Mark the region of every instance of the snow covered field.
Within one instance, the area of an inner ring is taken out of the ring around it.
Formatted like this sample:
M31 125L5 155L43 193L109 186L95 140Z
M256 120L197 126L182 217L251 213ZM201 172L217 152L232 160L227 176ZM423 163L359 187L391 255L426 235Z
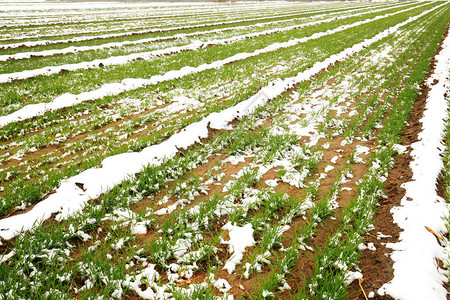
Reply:
M450 92L450 38L445 38L450 22L449 2L315 2L159 3L4 1L0 5L0 119L0 299L110 299L381 299L388 296L398 299L447 299L449 252L448 245L450 178L448 103Z

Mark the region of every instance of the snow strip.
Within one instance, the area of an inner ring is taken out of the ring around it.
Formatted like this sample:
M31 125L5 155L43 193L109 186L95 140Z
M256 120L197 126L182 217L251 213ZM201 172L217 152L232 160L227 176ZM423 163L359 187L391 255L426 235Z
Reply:
M46 37L63 37L71 34L75 35L86 35L99 34L99 30L105 34L108 32L116 32L116 34L122 34L117 32L118 30L124 28L123 23L122 26L105 29L104 27L96 30L88 29L90 30L71 30L67 28L58 31L57 33L53 32L48 32L44 34L41 34L38 27L25 33L21 32L22 36L17 36L17 32L14 33L15 37L4 38L0 37L0 41L8 41L33 38L37 38L42 39ZM382 4L377 5L367 4L363 6L360 5L356 6L331 6L317 10L316 9L307 11L301 10L288 14L274 14L269 17L260 18L258 21L263 21L267 18L271 18L278 17L276 18L293 17L302 14L320 13L329 12L346 9L350 10L355 8L366 9L370 8L374 9L390 5L396 7L390 3ZM138 20L147 19L148 21L148 17L134 18L133 16L134 23L128 24L127 25L128 30L145 29L149 29L141 24ZM178 14L165 16L169 19L173 17L177 18L177 22L186 23L186 16ZM189 20L192 20L194 16L188 13ZM158 23L157 27L162 27L167 25ZM66 39L62 39L60 44L65 42ZM207 14L211 17L211 12ZM239 21L236 18L232 20ZM187 11L183 11L184 14ZM224 12L220 11L218 12L222 13ZM252 15L248 15L249 18ZM204 20L201 17L200 20ZM190 24L196 24L196 22ZM19 45L19 42L15 43ZM247 21L248 19L242 20ZM240 14L245 15L240 12Z
M264 48L256 50L250 53L244 52L236 54L230 57L207 64L203 64L196 67L187 66L177 70L172 70L162 75L154 75L148 79L134 78L127 78L118 83L108 83L103 85L99 89L74 95L67 93L55 98L52 102L32 104L26 106L8 115L0 116L0 128L8 124L25 120L41 115L49 111L54 111L59 109L76 105L86 101L90 101L102 98L106 96L112 96L147 86L159 84L159 83L176 79L191 74L213 69L217 69L231 63L257 56L261 54L272 52L284 48L286 48L329 35L354 27L411 10L418 6L415 6L404 10L384 15L342 26L322 32L315 33L308 37L297 38L284 42L271 44ZM199 48L207 45L230 42L242 38L260 34L259 32L247 35L234 37L228 39L205 42L194 43L187 46L168 48L176 51L185 47ZM114 64L116 57L114 57L102 61L106 64ZM166 49L154 51L156 53L163 53L170 50ZM323 21L317 21L301 25L305 25ZM141 54L133 54L134 57ZM1 74L0 81L2 76L7 74ZM420 5L428 5L428 3Z
M48 21L37 24L29 32L18 31L17 25L21 24L13 24L17 28L12 29L13 33L9 33L8 37L0 38L0 41L9 41L13 43L13 48L34 45L27 43L32 41L23 41L26 39L36 38L43 41L47 37L61 38L62 43L56 42L59 40L47 40L45 45L50 44L62 44L67 39L72 39L73 37L63 38L68 35L82 35L89 36L90 40L94 40L98 35L112 34L116 35L121 34L120 30L126 27L130 30L156 30L160 29L163 31L169 28L180 28L186 26L203 26L207 24L213 25L220 22L242 22L249 19L262 20L283 17L295 16L307 12L304 8L297 11L295 7L286 15L284 10L273 14L275 8L270 11L269 16L261 17L261 9L259 6L257 10L249 8L235 12L230 12L218 10L212 12L192 13L183 10L183 13L177 12L170 14L162 14L156 11L146 15L139 12L140 18L135 14L137 13L119 16L119 19L111 19L112 16L104 15L99 16L95 19L86 18L78 20L71 19L76 23L69 23L53 18L48 19ZM53 24L57 25L61 28L61 32L54 28L48 28ZM92 29L96 26L100 26L97 31ZM141 26L128 27L127 24ZM41 34L40 28L47 32ZM104 25L108 25L117 26L112 28ZM83 25L91 28L86 30ZM112 21L114 24L104 24ZM165 20L158 23L158 19ZM329 9L334 8L330 5ZM378 5L373 8L381 6L382 5ZM16 21L17 17L12 19Z
M270 83L250 98L222 111L212 113L200 121L191 124L162 143L144 148L141 152L125 153L109 157L103 160L100 167L88 169L81 173L62 182L59 188L45 199L38 203L28 212L0 220L0 235L3 239L8 240L20 234L20 232L30 230L55 214L57 220L63 220L81 211L89 200L97 198L131 176L140 172L145 166L150 165L159 166L166 159L173 158L179 151L197 143L203 138L208 138L208 128L219 129L231 129L229 123L233 120L247 116L257 108L266 104L269 100L273 99L302 81L308 80L339 61L344 60L359 52L368 46L398 31L401 27L446 4L444 3L421 13L383 31L372 37L329 57L321 62L316 62L311 68L283 80L279 79ZM82 183L84 190L78 187Z
M259 18L246 19L242 19L226 21L211 23L195 25L188 25L165 28L153 28L144 30L136 31L129 31L118 33L107 34L92 36L83 36L60 40L43 40L15 43L0 45L0 49L10 49L22 47L31 47L55 44L61 44L70 43L113 38L122 37L145 34L154 33L167 32L181 30L201 28L208 27L225 25L244 22L248 22L269 20L278 18L282 18L294 16L301 14L311 13L306 11L301 11L293 14L278 15L274 16ZM330 11L329 10L310 11L312 13ZM362 9L367 9L367 7L363 7Z
M201 14L219 12L226 13L241 12L243 4L232 7L218 4L208 6L204 5L189 5L185 2L180 5L172 5L160 2L158 6L153 4L141 6L134 3L121 7L115 7L113 11L110 6L106 7L97 6L93 3L83 2L89 5L82 5L76 8L70 7L69 6L56 8L53 3L52 7L33 7L28 5L20 7L18 1L12 1L12 3L16 2L14 6L10 5L4 6L0 1L0 18L4 21L11 21L16 18L18 24L13 24L17 27L30 26L34 25L38 26L57 25L52 23L48 24L46 21L56 20L58 25L78 25L86 20L93 21L105 19L113 21L123 21L123 17L133 16L137 13L144 14L147 18L156 16L167 17L178 16L173 13L177 12L183 16L188 16L190 15L194 17ZM24 21L39 21L39 23L24 23ZM110 13L120 17L111 19ZM251 6L247 5L244 11L251 10ZM278 1L277 8L283 8ZM114 2L104 2L110 5ZM74 16L79 16L82 18L74 18ZM266 6L260 5L264 8Z
M210 23L198 25L181 26L164 28L153 28L144 30L136 31L127 31L119 33L115 33L99 35L89 36L84 36L76 37L68 39L60 40L45 40L31 41L1 45L0 44L0 49L12 49L22 47L31 47L48 45L55 44L61 44L79 42L83 42L87 41L105 39L122 37L155 33L167 32L181 30L201 28L214 26L218 26L236 23L241 22L245 22L248 20L238 20L222 22ZM249 21L257 21L260 19L256 18ZM271 17L268 19L275 18L276 17ZM264 20L265 18L261 18Z
M85 9L90 9L94 7L79 7L83 11L75 13L65 10L48 14L49 8L42 8L43 12L39 12L22 14L9 10L5 11L9 6L1 6L0 13L0 17L5 24L13 27L61 25L71 26L98 21L115 21L113 22L125 21L131 17L134 20L146 20L157 17L169 18L174 17L188 17L191 19L197 19L203 15L209 16L213 15L217 17L218 14L225 15L229 14L233 15L247 13L251 12L255 15L261 15L260 10L270 8L272 11L276 9L286 10L287 9L310 9L312 5L299 4L277 1L269 4L265 4L254 2L249 2L230 6L226 4L222 5L204 2L203 5L192 6L187 2L172 6L167 2L159 3L168 8L155 7L141 8L137 12L135 3L124 11L107 11L103 8L98 7L96 11L90 13ZM137 17L135 13L144 14L144 16ZM327 3L329 7L337 6ZM40 22L28 22L37 20ZM7 19L3 18L6 14ZM109 4L113 2L105 2ZM93 3L88 4L93 6Z
M55 66L48 66L41 68L10 73L0 74L0 84L16 80L23 80L39 76L46 76L59 73L63 71L73 71L83 69L93 69L103 66L122 65L139 59L148 60L160 56L178 53L185 51L192 51L207 47L234 43L243 40L287 31L320 24L348 18L373 13L369 11L348 16L344 16L315 21L302 24L267 30L254 33L245 34L223 39L216 39L204 42L196 41L188 45L178 46L155 50L147 52L136 53L120 56L114 56L104 59L98 59L91 61ZM382 18L407 11L424 5L428 5L428 2L419 6L414 6L404 10L395 13L377 17L363 21L365 23L353 23L355 24L341 26L339 31L343 30ZM392 8L388 7L377 11L383 11Z
M56 55L70 54L88 51L101 50L111 48L115 48L133 45L163 41L168 40L179 40L184 38L217 33L242 29L246 29L299 20L307 18L311 18L311 16L307 16L283 20L279 20L242 26L238 26L222 28L204 31L200 31L189 33L178 34L171 36L148 38L130 41L114 42L91 46L82 46L76 47L72 46L61 49L52 49L40 51L21 52L14 54L0 55L0 61L28 59L32 57L44 57ZM344 13L369 9L366 7L326 14L325 15L343 14ZM44 41L28 42L27 46L37 46L30 43L42 44ZM283 31L287 30L298 29L299 24L296 26L287 27ZM401 6L388 6L390 7L378 10L381 11L388 9L393 9ZM117 35L119 36L117 37L133 35L128 32ZM67 43L72 42L72 40L63 40L59 43ZM336 20L336 18L328 19L323 22L330 22ZM90 39L93 37L79 37L77 39ZM146 33L146 31L135 33L133 34L141 34ZM56 41L45 41L49 43L45 44L46 45ZM322 14L314 15L314 17L322 16ZM321 12L326 12L330 10L318 11ZM373 10L366 13L373 13ZM102 40L105 37L99 36ZM0 46L1 48L8 45Z
M440 156L443 152L443 137L446 127L446 122L448 115L448 101L445 96L450 90L450 35L443 42L441 51L436 57L436 66L434 72L428 79L426 83L430 88L424 113L421 121L423 130L419 133L418 141L412 144L411 155L413 159L410 164L413 173L412 180L401 185L407 191L401 202L401 206L392 208L393 219L403 230L400 234L398 243L388 244L394 251L391 256L394 262L394 277L392 281L383 285L377 292L381 295L389 295L396 299L447 299L447 292L443 285L447 278L438 267L436 260L448 261L448 255L439 244L435 236L424 227L427 226L436 232L442 234L447 233L444 217L448 216L450 206L436 193L436 182L443 166L442 160Z

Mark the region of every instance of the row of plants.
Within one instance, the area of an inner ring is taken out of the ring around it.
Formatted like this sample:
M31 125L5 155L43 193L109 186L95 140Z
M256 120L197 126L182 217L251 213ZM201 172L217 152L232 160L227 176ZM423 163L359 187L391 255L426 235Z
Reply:
M60 152L54 150L47 158L41 157L42 164L36 164L32 158L28 163L24 161L19 163L17 168L13 163L9 169L3 169L3 182L7 183L3 192L4 207L9 207L4 210L4 215L9 214L16 206L22 207L39 200L45 192L57 186L60 181L66 176L70 177L85 169L99 164L103 158L114 154L130 151L137 151L147 146L160 141L191 122L200 119L201 115L197 114L195 118L183 120L175 117L172 122L163 121L161 130L155 135L145 135L134 141L132 137L114 140L113 135L105 136L100 130L90 136L93 138L85 138L78 141L78 145L67 142L70 148L64 149L63 154L70 153L62 158ZM205 115L211 112L220 110L240 101L254 92L250 91L241 92L238 99L227 99L223 106L207 105L203 106ZM125 131L118 136L132 133L133 129L140 130L139 126L129 126L125 122ZM248 69L242 69L242 64L231 66L237 68L242 76L247 76ZM296 66L296 70L306 69L307 65L304 59L300 61L302 67ZM343 48L347 42L336 35L335 46L340 39ZM266 82L277 78L281 74L275 73L268 78ZM254 89L258 88L260 78L255 76L256 81L252 87ZM353 34L365 36L362 30L354 30ZM279 56L274 52L273 61L279 63ZM294 68L286 68L287 72L285 76L289 76ZM298 55L298 50L291 49L292 56ZM317 44L313 43L308 47L315 48ZM188 78L187 83L192 85L192 79ZM232 78L237 78L236 73L231 73ZM247 64L248 67L253 68L254 64ZM349 38L349 33L345 31L345 36ZM218 76L208 76L209 80ZM141 118L145 122L149 122L149 119ZM56 140L58 132L53 132ZM311 59L311 61L320 59L320 57ZM256 61L261 64L261 57ZM36 148L36 144L28 149ZM225 69L225 75L230 75ZM90 145L90 140L95 143ZM89 131L93 127L87 127ZM340 50L335 48L331 51ZM26 172L20 171L19 167ZM319 45L323 43L316 41ZM118 141L123 140L118 145ZM98 151L104 149L102 153ZM267 58L263 60L268 62Z
M5 295L28 297L32 296L62 299L74 295L83 298L114 295L119 296L125 293L137 283L146 285L156 292L158 287L151 283L158 280L155 272L151 273L152 263L158 261L157 253L164 255L167 251L156 251L164 248L157 242L151 243L145 248L133 247L138 244L137 238L112 221L107 215L112 213L117 215L117 208L127 208L132 203L149 196L158 190L197 165L204 162L215 151L226 148L244 150L246 145L260 147L259 136L255 133L253 140L248 134L260 118L265 119L278 111L280 120L274 123L280 124L284 114L281 110L291 98L282 97L236 126L235 131L224 133L209 143L188 151L178 158L168 162L160 167L150 167L137 178L124 183L86 208L85 214L76 216L65 223L38 228L31 234L26 234L17 239L14 254L8 263L0 265L9 281L2 285ZM186 212L197 213L211 211L186 207L183 218L174 217L163 223L153 221L154 216L149 208L132 218L132 222L143 222L148 229L161 228L164 235L173 234L172 220L186 221ZM174 286L164 292L171 292L176 298L183 299L202 294L207 298L217 294L213 279L209 284L195 285L189 290ZM284 258L277 261L281 274L288 274L290 268L294 267L297 256L296 252L305 244L299 229L298 237L288 249ZM278 215L279 205L284 205L291 208L286 215L288 220L298 202L281 195L266 196L260 195L264 207ZM275 296L277 287L283 284L281 279L274 270L250 298L268 298ZM214 266L214 248L218 248L219 240L212 239L207 243L194 245L199 257L193 254L187 257L211 260L210 265ZM245 187L253 185L258 173L248 169L236 182L242 181L243 185L235 183L229 193L244 197ZM321 216L320 220L330 214L328 206L324 205L314 204L307 220L312 225ZM185 184L179 183L174 190L176 195L189 198L194 185L195 179L189 176ZM269 148L264 151L260 159L265 159L280 144L278 139L267 139ZM263 224L257 221L267 219L264 211L261 215L248 213L250 220L247 224ZM72 252L81 253L68 260L67 243L76 243L81 243ZM189 278L190 270L177 271L173 264L169 274L183 274ZM257 246L270 245L271 236L268 232ZM312 184L305 199L311 199L317 189L317 185ZM225 198L217 197L204 202L205 208ZM80 240L88 240L89 236L97 241L83 245ZM317 81L325 82L330 78L327 73ZM234 220L241 220L241 212L236 210ZM196 227L189 227L181 234L187 234ZM333 196L338 189L332 185L331 190ZM186 226L174 229L181 233ZM264 134L268 130L263 127L259 131ZM271 235L277 237L278 233L274 230ZM311 90L308 82L304 88ZM137 275L125 275L130 271ZM335 67L345 70L344 65ZM228 142L239 146L233 148ZM106 241L97 243L98 238ZM203 217L197 220L210 220ZM148 266L149 257L153 259ZM216 268L208 273L217 272ZM50 269L53 275L48 277ZM167 266L167 261L162 260Z
M10 48L13 44L30 42L44 38L52 44L57 44L68 39L75 39L79 38L86 39L85 36L91 36L95 40L95 36L108 35L114 36L124 32L124 27L132 30L143 31L153 28L158 31L159 28L163 33L165 28L178 27L183 28L183 24L200 24L209 25L209 23L228 22L237 23L245 21L269 20L273 18L293 17L299 14L310 12L314 13L315 8L290 6L286 8L280 7L273 7L262 17L251 8L245 9L241 9L237 12L233 11L229 12L220 10L212 17L204 7L199 13L186 15L181 12L172 13L171 17L155 16L148 16L136 18L127 18L117 21L113 21L109 18L103 21L99 20L92 22L81 22L81 24L60 26L60 31L55 31L53 25L34 26L26 28L20 26L16 30L8 28L9 35L18 36L22 38L8 40L5 49ZM321 8L330 7L331 10L336 5L331 5ZM28 32L23 30L28 28ZM61 37L66 38L61 41Z
M121 81L124 77L139 78L146 78L185 66L199 65L203 63L209 63L220 58L224 58L240 52L251 52L272 44L274 39L281 42L294 38L299 38L361 20L380 14L376 13L324 23L297 29L285 28L292 30L283 31L261 36L255 36L249 35L250 39L232 38L224 40L222 45L219 40L204 49L198 49L203 44L197 44L165 51L168 56L160 56L158 50L154 55L146 54L141 56L150 60L139 60L128 62L127 57L119 58L126 63L101 67L101 63L85 63L79 66L83 69L66 72L62 72L63 67L57 68L62 73L45 76L32 77L27 80L16 82L5 83L0 86L4 96L1 98L2 114L10 113L30 103L48 102L64 93L76 94L88 91L103 84ZM37 58L27 62L27 70L34 70L32 74L45 74L49 71L45 68L36 68L32 65L51 58ZM65 61L65 56L52 59ZM94 69L83 70L89 66ZM76 55L88 55L84 52ZM42 67L48 66L45 63ZM3 77L10 77L5 74ZM206 41L205 46L209 45ZM23 75L18 74L19 78Z

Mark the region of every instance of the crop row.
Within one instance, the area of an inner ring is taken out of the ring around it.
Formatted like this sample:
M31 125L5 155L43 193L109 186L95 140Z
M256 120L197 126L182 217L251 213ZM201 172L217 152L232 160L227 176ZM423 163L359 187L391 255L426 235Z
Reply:
M223 71L214 73L226 76L223 80L226 84L223 90L230 90L229 95L235 96L236 91L240 98L229 98L230 96L213 94L210 98L194 100L197 96L185 98L187 86L192 86L192 78L180 81L186 83L186 88L181 85L178 91L169 95L169 101L174 98L178 105L168 107L165 113L155 114L155 109L144 110L144 114L138 110L140 119L121 119L120 115L126 116L127 112L121 104L117 110L98 109L98 101L76 109L76 122L69 119L57 127L47 125L33 137L23 132L23 138L10 143L4 156L9 168L4 170L5 190L3 194L5 201L4 215L9 214L14 207L24 207L39 200L43 193L58 185L62 178L74 175L84 169L100 163L103 158L118 153L138 150L162 140L179 129L213 111L218 111L242 100L260 85L279 77L283 68L286 75L292 74L291 69L307 68L308 62L304 60L294 60L300 51L294 48L286 54L293 58L285 60L291 62L280 69L279 53L273 53L272 63L266 56L265 63L273 64L274 72L267 68L266 77L263 82L261 75L255 74L254 83L245 79L255 62L247 61L248 66L238 65L238 72ZM217 87L218 75L203 77L210 84L206 85L202 79L193 89L199 89L200 94L210 88L211 83ZM161 91L174 89L170 82L161 88L157 86L153 88L156 104L161 103ZM131 94L123 94L124 105L136 106L136 100L129 100ZM111 108L111 96L101 100L102 105ZM352 32L362 40L364 32L359 28ZM315 43L311 43L308 47L314 48L321 44L320 40ZM222 98L223 106L217 107L217 97ZM89 118L77 116L79 112L90 114ZM23 149L12 153L15 144ZM137 91L138 95L142 94L148 96L148 91ZM320 56L309 58L313 61L327 54L324 53ZM131 108L127 110L132 116L136 109ZM113 127L101 128L109 124L118 125ZM349 43L342 40L343 49ZM343 32L342 36L350 37L348 32ZM335 35L334 40L339 41L341 36ZM261 57L255 61L261 66ZM242 80L231 81L241 76ZM193 119L193 108L197 114ZM210 83L210 78L215 78L214 82ZM185 101L184 107L178 103ZM63 146L55 149L53 145ZM154 135L142 134L155 132ZM186 109L191 111L186 116ZM293 67L292 63L300 64ZM367 31L374 28L367 27ZM185 116L181 120L179 116ZM246 86L244 91L242 85ZM27 157L22 156L28 153Z
M12 48L13 45L17 47L8 51L3 50L0 59L2 61L14 59L23 59L33 57L41 57L72 53L83 51L101 50L111 48L128 46L132 45L136 46L142 44L159 41L175 39L185 39L192 36L202 36L208 34L226 31L231 31L254 28L266 29L275 28L276 25L285 23L290 24L298 24L301 19L318 19L318 17L324 17L342 14L348 12L372 9L373 7L354 7L346 9L324 9L279 16L275 16L260 18L237 20L230 24L224 23L211 23L201 27L192 25L158 29L153 28L145 30L133 31L129 30L115 34L84 36L73 39L46 41L41 40L34 43L28 42L24 44L19 43L4 45L4 47ZM33 51L29 52L31 46ZM68 48L66 44L71 45ZM28 47L20 47L26 45Z
M50 220L30 233L21 234L13 243L7 243L4 261L0 266L4 281L0 283L1 294L11 298L27 297L68 298L119 297L137 295L149 299L171 297L178 299L213 298L231 299L231 294L241 298L264 299L290 296L296 299L345 299L346 293L345 280L358 278L357 267L358 247L368 229L378 199L383 196L382 183L395 153L394 146L403 127L429 62L445 29L449 5L443 5L428 11L416 19L407 19L409 15L392 17L376 25L371 24L326 37L338 49L321 48L321 53L311 57L311 62L317 62L342 51L355 56L344 56L325 72L316 72L312 80L297 82L278 97L269 96L270 89L264 89L255 100L266 97L273 99L257 108L248 118L244 113L227 130L209 131L208 138L158 165L151 165L111 190L85 204L83 211L73 216L58 217L62 222ZM269 73L284 79L308 69L308 63L303 65L287 64L291 57L286 56L286 70L297 68L291 73L277 66L262 68L257 77ZM271 81L276 88L281 83L267 74L267 80L258 83L265 86ZM242 80L256 64L252 64L242 70ZM250 89L237 103L256 93ZM82 182L81 189L90 189L90 182ZM202 107L190 100L196 113ZM213 82L205 90L221 79L214 73ZM258 59L258 67L269 58ZM319 47L319 40L310 47ZM366 47L358 47L358 43L364 43ZM299 49L292 49L299 56ZM305 54L309 48L301 48Z

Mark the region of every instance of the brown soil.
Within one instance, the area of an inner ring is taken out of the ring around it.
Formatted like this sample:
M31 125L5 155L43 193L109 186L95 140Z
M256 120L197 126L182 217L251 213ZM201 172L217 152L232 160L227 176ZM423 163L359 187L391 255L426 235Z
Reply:
M378 296L376 292L383 284L390 281L393 277L393 261L386 255L393 251L384 246L384 243L391 242L397 242L399 237L400 229L393 221L392 215L390 211L393 207L398 206L405 193L404 189L400 188L400 184L410 180L412 174L409 168L410 157L407 153L397 157L394 167L389 173L387 180L386 191L388 198L381 202L377 212L375 216L374 223L375 228L368 233L365 243L374 243L376 250L372 251L367 249L362 252L359 267L361 268L364 280L362 285L366 293L374 291L376 295L375 299L393 299L387 296L383 297ZM353 296L350 299L365 299L363 294L356 280L351 286L350 292ZM378 232L392 237L377 239Z
M356 189L356 181L364 175L368 165L352 164L352 173L354 178L343 186L352 187L352 191L341 191L339 201L341 208L336 210L336 218L330 218L317 228L315 235L308 244L316 250L320 249L326 246L329 236L333 234L339 226L341 211L355 195ZM269 274L273 266L264 266L262 274L254 273L248 281L240 277L243 272L243 265L239 264L234 274L229 274L220 268L215 278L225 278L232 287L231 293L236 296L244 296L256 288ZM288 283L292 287L292 291L287 291L280 294L279 298L286 299L290 298L297 293L298 289L304 286L307 278L311 275L314 269L314 258L317 251L312 252L308 250L302 252L296 266L286 278ZM373 141L367 142L356 141L351 144L344 146L340 145L342 138L333 138L331 147L324 152L324 161L319 165L318 170L323 170L334 156L343 155L336 161L335 167L342 170L344 163L355 148L357 144L368 146L373 149ZM389 265L389 258L384 256L384 251L379 257L367 259L367 267L360 267L364 270L369 270L369 274L364 273L365 284L370 284L370 273L375 277L374 281L382 278L377 274L387 275L384 271ZM392 196L380 209L379 214L384 210L385 216L375 222L376 228L384 234L389 234L393 236L393 241L398 236L398 232L390 232L392 221L387 219L390 215L389 210L394 205ZM388 190L390 194L397 194L398 202L402 195L396 188L401 180L409 174L403 174L402 169L409 162L406 157L404 162L397 163L399 170L397 176L390 174L388 180ZM193 174L200 177L219 161L227 157L223 154L219 156L212 156L206 164L199 166L186 176ZM292 239L294 231L305 225L304 218L298 217L290 224L291 228L283 235L282 240L284 246L288 246ZM321 183L321 189L316 200L320 201L327 193L331 185L337 177L338 173L333 169ZM156 197L143 200L132 208L140 212L162 197L173 187L174 183L170 183L167 189L162 189ZM224 164L222 169L226 174L225 179L249 163L253 159L247 159L245 163L239 163L238 165ZM284 191L291 195L297 196L302 200L304 191L285 184L280 184L277 190ZM136 238L136 244L144 245L156 239L158 235L154 229L145 235ZM222 262L219 268L223 266L223 262L230 256L225 245L217 245L220 250L217 254ZM206 271L198 271L190 281L184 283L202 282L206 275ZM264 180L277 178L277 170L270 170L261 180L262 185ZM368 238L368 242L375 242L376 230ZM135 293L130 293L127 299L140 299ZM212 226L217 230L221 230L221 220ZM203 195L196 198L194 202L200 202L208 196ZM383 269L378 270L375 266L376 262L384 265ZM251 246L246 251L246 256L254 250ZM158 223L168 216L163 216L157 219ZM382 251L379 241L375 246ZM174 203L172 198L165 206ZM360 155L361 158L366 159L368 155ZM224 238L228 236L227 232L223 231ZM372 254L365 251L362 256ZM208 194L212 194L216 191L211 189ZM280 251L276 251L279 256L284 254ZM244 290L239 289L239 285L244 286ZM326 83L334 83L335 79ZM369 287L364 286L367 292ZM313 173L311 177L318 176ZM222 185L217 188L222 190Z
M412 160L410 153L412 149L410 145L418 140L418 134L422 131L422 126L420 122L424 112L428 95L430 88L424 83L434 71L436 62L434 57L431 62L428 74L421 86L421 90L414 104L409 122L400 138L402 145L408 146L408 151L405 153L396 157L394 166L389 172L385 188L385 192L388 197L380 202L380 206L375 216L374 223L375 228L368 233L365 244L371 242L375 244L376 250L372 251L367 249L362 252L359 266L363 275L362 287L366 293L373 291L375 295L374 299L394 299L389 296L381 296L377 294L377 290L384 284L392 280L394 271L393 266L393 262L389 255L393 251L386 247L384 243L393 243L398 242L399 235L402 230L394 221L391 212L391 208L400 206L401 200L405 196L405 191L401 186L401 184L412 180L412 172L409 165ZM365 299L362 290L359 286L357 280L351 284L350 294L353 296L349 299ZM390 237L380 238L376 238L379 232ZM443 39L448 35L449 27L448 27ZM437 54L442 50L441 46L438 47Z
M226 270L218 269L216 279L221 278L226 279L232 288L229 292L236 297L247 297L270 273L272 267L264 266L262 273L253 273L248 281L241 277L244 271L243 263L236 267L234 274L228 274ZM283 292L279 297L290 298L298 292L305 284L307 279L314 270L314 259L317 251L312 252L308 250L302 252L296 266L286 278L292 290ZM342 170L346 161L357 145L373 147L373 141L364 142L356 141L345 146L340 145L342 138L333 138L330 148L324 151L324 160L318 167L316 172L309 177L317 177L329 163L332 158L337 155L341 156L334 165L338 169ZM341 207L334 212L336 217L328 220L318 227L313 238L308 245L317 250L325 247L329 237L336 231L340 223ZM340 191L338 202L344 208L355 195L356 191L356 183L365 173L367 169L367 164L352 164L352 172L353 178L342 186L353 188L351 191ZM306 221L301 217L294 219L290 229L282 235L282 246L287 247L292 241L295 231L304 226ZM321 201L327 194L331 185L337 178L338 172L333 170L328 173L326 178L321 181L321 187L316 201ZM219 161L223 160L227 155L223 154L211 157L206 164L199 166L191 172L197 176L201 176ZM302 200L305 191L280 182L276 188L276 192L285 192ZM221 182L229 179L231 174L235 174L243 167L254 159L246 159L245 163L234 165L227 163L222 166L222 171L226 174ZM142 210L152 202L159 200L174 186L172 182L168 187L160 192L155 198L141 201L133 209ZM188 283L199 283L205 280L206 271L197 271ZM217 245L220 249L217 255L223 263L230 256L224 245ZM278 177L276 170L271 169L262 178L259 185L263 185L264 180L274 179ZM148 233L149 236L138 237L138 243L145 243L155 239L157 235ZM245 257L254 252L254 247L246 248ZM202 195L195 199L196 203L203 201L208 196ZM366 160L370 154L362 154L358 156ZM168 203L162 207L173 204L174 200L170 198ZM168 217L162 216L157 218L158 222ZM275 251L277 255L284 256L283 252ZM221 226L214 226L214 229L221 231ZM318 143L321 145L327 141L323 139ZM214 190L209 190L208 195L214 194ZM135 299L136 295L132 294L129 299ZM263 126L267 125L271 120L267 120ZM226 240L228 234L222 232ZM194 205L190 203L187 207ZM239 285L244 286L242 290Z

